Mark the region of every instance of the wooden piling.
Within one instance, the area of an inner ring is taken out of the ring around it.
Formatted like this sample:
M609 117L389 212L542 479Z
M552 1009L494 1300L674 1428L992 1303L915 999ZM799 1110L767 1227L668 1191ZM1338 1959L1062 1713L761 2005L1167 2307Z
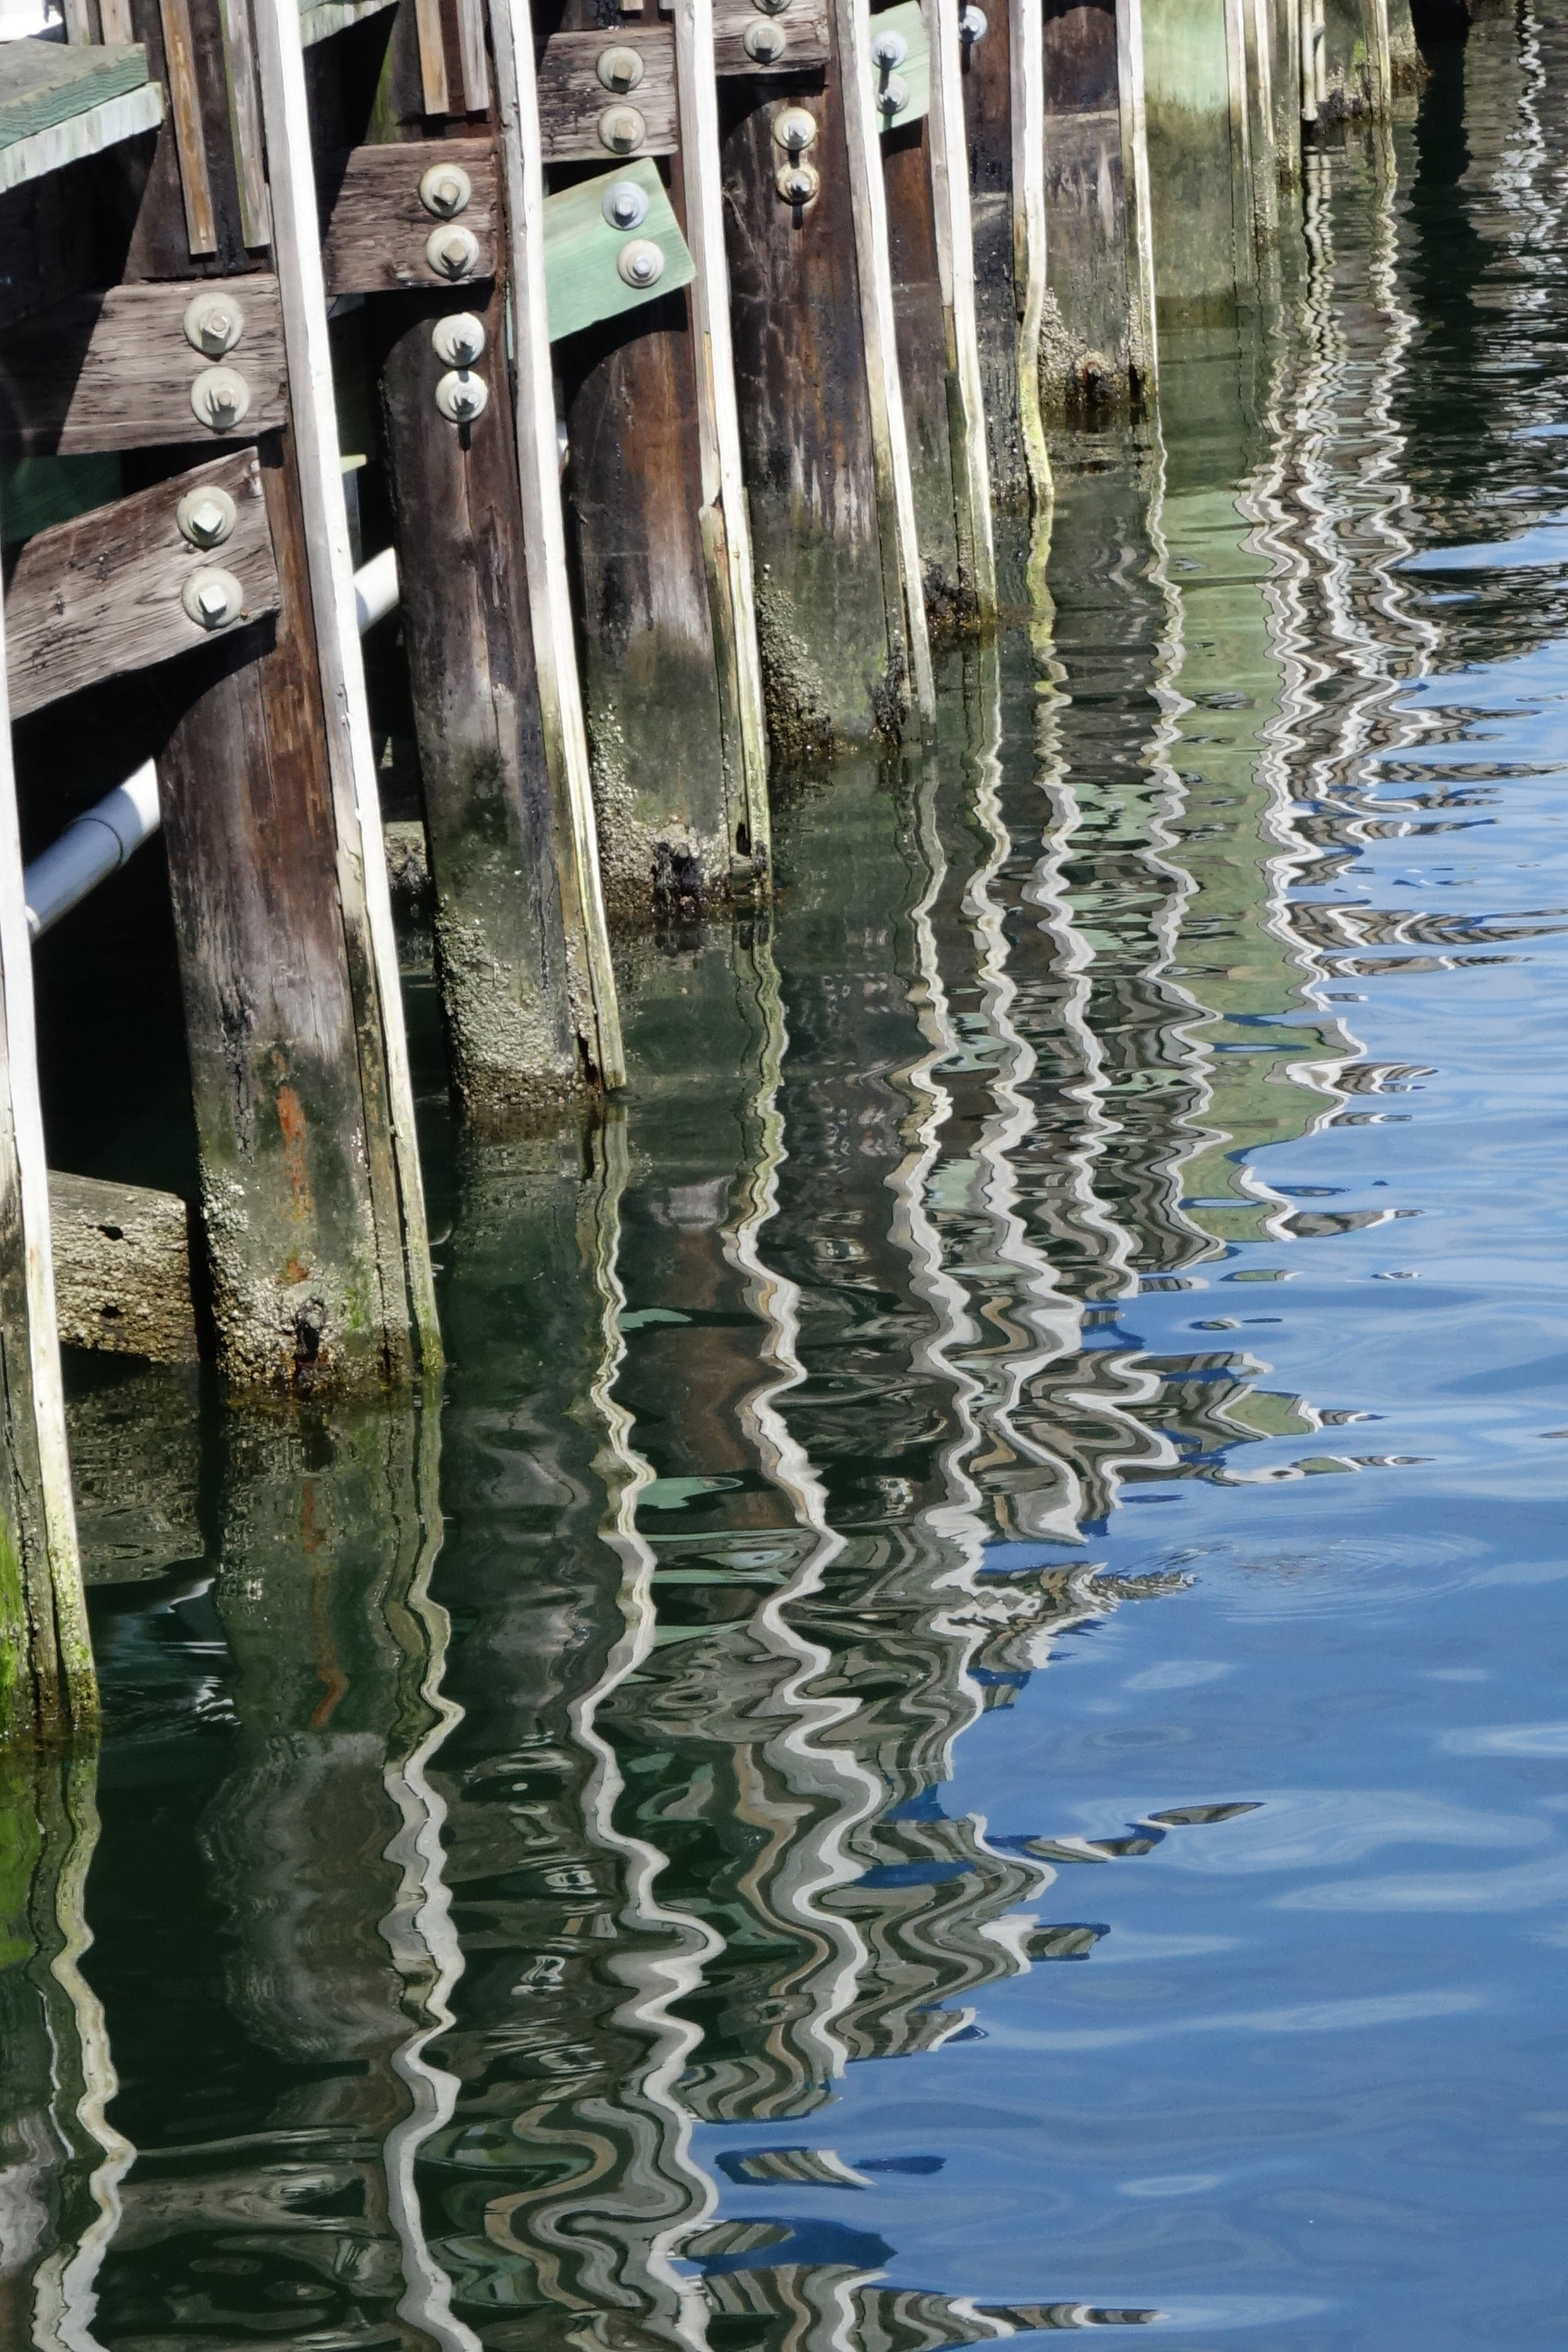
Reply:
M1223 320L1266 291L1269 240L1276 219L1273 117L1260 76L1260 60L1272 61L1269 44L1258 42L1254 0L1170 0L1143 17L1144 96L1155 287L1161 320L1200 322Z
M1142 0L1046 0L1043 26L1048 282L1041 362L1043 391L1049 411L1085 419L1152 392L1155 370L1154 295L1145 131Z
M983 35L963 43L961 52L968 152L977 346L992 501L996 511L1023 514L1048 499L1049 472L1040 406L1038 364L1046 297L1045 133L1044 68L1040 11L1032 0L994 0Z
M757 624L770 746L784 767L816 762L900 732L915 675L905 580L913 581L918 629L925 627L906 452L902 472L908 529L900 549L897 454L889 436L902 433L902 407L888 400L889 369L897 373L889 279L879 300L864 266L876 253L875 131L864 120L869 93L857 94L858 125L852 157L842 38L845 11L826 0L788 13L785 51L764 68L719 29L720 108L736 392L755 562ZM868 316L881 340L875 365L868 347ZM858 47L850 14L849 57Z

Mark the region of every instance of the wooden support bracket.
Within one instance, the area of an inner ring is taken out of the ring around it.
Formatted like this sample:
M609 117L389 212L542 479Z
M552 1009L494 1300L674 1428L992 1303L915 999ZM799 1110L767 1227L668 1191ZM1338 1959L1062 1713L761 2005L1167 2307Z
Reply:
M541 45L538 60L538 105L542 159L546 164L576 161L614 162L621 152L629 156L674 153L679 145L674 37L669 27L630 28L618 26L611 33L558 33ZM599 79L598 62L610 49L631 49L642 62L642 79L622 94ZM601 127L612 110L617 117L635 111L646 127L646 137L623 151L608 146Z
M713 0L713 40L715 68L721 78L764 75L772 79L801 72L821 72L832 55L827 0L792 0L784 14L774 19L762 16L752 0ZM761 24L773 24L785 38L784 53L773 62L759 62L745 47L746 36Z
M692 282L695 266L655 163L645 158L545 198L543 205L544 251L551 341L663 297ZM616 262L628 236L605 220L601 206L607 188L623 182L637 185L647 198L648 212L634 231L637 239L655 243L665 257L663 274L647 288L628 284L619 274Z
M486 281L495 275L498 166L493 141L480 139L370 145L318 159L317 193L322 225L322 269L327 294L450 289L456 293L466 284ZM472 182L473 196L450 225L470 234L477 248L471 263L456 278L430 258L430 239L447 224L426 208L419 194L422 174L436 163L459 166Z
M278 280L258 273L230 279L126 285L70 299L33 315L7 337L5 371L0 372L0 456L69 454L211 440L219 446L247 441L285 423L289 415ZM221 363L243 377L250 405L233 429L216 434L199 420L192 398L198 378L216 362L188 341L183 320L194 294L230 293L244 312L244 334Z
M9 689L13 714L19 717L106 677L142 668L209 642L214 632L190 614L182 600L192 577L216 570L237 581L245 599L216 633L245 625L279 607L279 583L256 454L247 448L38 533L22 547L5 593ZM183 535L176 517L183 501L205 490L233 502L235 520L229 536L205 550Z

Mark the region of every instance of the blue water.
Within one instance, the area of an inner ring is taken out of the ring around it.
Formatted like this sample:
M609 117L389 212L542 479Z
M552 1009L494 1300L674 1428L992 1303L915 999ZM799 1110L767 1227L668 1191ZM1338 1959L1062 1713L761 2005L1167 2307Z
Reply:
M55 1777L2 1864L34 1907L7 1912L0 2332L8 2345L383 2347L904 2352L1089 2325L1286 2352L1526 2345L1567 2334L1568 2046L1560 2013L1568 1926L1563 1004L1568 982L1568 579L1562 29L1524 11L1447 53L1385 153L1355 135L1315 155L1278 316L1166 338L1158 416L1061 443L1044 600L1026 606L1028 549L1003 547L1014 599L999 645L948 658L935 751L798 791L780 808L773 914L625 950L631 1086L606 1124L502 1144L450 1127L424 939L406 937L450 1373L418 1411L246 1420L151 1377L77 1379L72 1442L114 1465L83 1504L110 1733L100 1768Z

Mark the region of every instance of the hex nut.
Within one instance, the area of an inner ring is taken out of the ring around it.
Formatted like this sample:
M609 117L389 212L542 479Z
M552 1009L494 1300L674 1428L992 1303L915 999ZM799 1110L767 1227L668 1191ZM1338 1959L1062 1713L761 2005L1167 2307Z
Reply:
M596 76L602 87L609 91L623 94L636 89L643 79L645 69L643 58L637 50L623 44L605 48L598 54L595 63Z
M182 605L188 617L204 630L216 631L244 616L246 596L239 582L228 572L217 569L204 569L189 574L182 591Z
M598 118L597 130L601 143L610 152L616 153L633 153L646 143L647 131L645 119L638 110L629 105L617 105L605 109Z
M902 77L895 73L889 75L878 89L876 95L879 109L883 114L891 115L901 111L910 104L910 90Z
M432 345L437 356L449 369L466 370L473 366L486 348L486 331L482 320L473 313L462 312L445 317L437 321L432 331Z
M647 217L649 210L649 200L647 191L635 181L618 179L610 185L601 202L601 215L607 224L617 230L628 231L640 226Z
M742 37L742 46L748 57L758 65L771 65L783 56L787 46L787 36L783 26L774 22L763 20L748 26Z
M183 537L192 545L205 549L215 547L230 538L237 525L237 514L234 499L227 490L215 485L186 491L176 505L176 524Z
M786 12L791 4L791 0L752 0L752 4L763 15L775 16Z
M201 370L192 384L189 401L197 419L214 432L234 431L244 420L252 404L249 383L238 371L222 365Z
M665 257L660 247L651 238L632 239L619 250L616 260L617 272L626 284L638 290L645 290L658 283L665 269Z
M808 163L795 161L783 163L777 172L775 184L780 199L793 205L804 205L815 200L820 190L820 176L816 167Z
M773 122L772 135L775 142L792 155L803 153L815 143L819 130L816 121L805 107L790 106L782 109Z
M455 281L471 273L478 263L479 253L478 241L470 230L459 225L437 228L432 232L426 244L426 258L430 268L447 279Z
M425 171L417 185L420 204L429 213L441 219L452 219L467 208L472 198L472 184L468 173L457 163L438 162Z
M908 43L904 37L894 28L874 32L870 50L872 61L879 69L888 73L904 62L908 55Z
M444 374L437 383L435 394L437 410L448 421L458 425L471 423L483 415L489 404L489 389L483 378L464 368L456 368Z
M195 295L184 308L182 323L184 335L191 347L209 359L220 359L238 343L244 332L245 316L239 301L225 291L210 290Z

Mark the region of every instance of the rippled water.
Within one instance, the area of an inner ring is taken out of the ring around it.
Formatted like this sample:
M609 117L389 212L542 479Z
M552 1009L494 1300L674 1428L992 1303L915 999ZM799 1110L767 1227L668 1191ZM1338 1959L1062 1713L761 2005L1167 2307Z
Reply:
M145 1379L86 1388L75 1407L112 1737L90 1768L17 1786L5 1890L5 2342L137 2352L287 2346L903 2352L1074 2326L1152 2326L1174 2347L1520 2346L1563 2333L1568 1796L1564 1653L1563 988L1568 977L1568 356L1563 350L1568 27L1522 10L1440 58L1415 121L1312 159L1303 269L1278 330L1167 339L1160 425L1062 449L1046 605L950 669L936 755L802 793L783 812L772 919L629 950L630 1090L592 1136L499 1147L453 1136L430 1060L427 1154L453 1362L444 1401L409 1417L206 1418L192 1467L190 1399Z

